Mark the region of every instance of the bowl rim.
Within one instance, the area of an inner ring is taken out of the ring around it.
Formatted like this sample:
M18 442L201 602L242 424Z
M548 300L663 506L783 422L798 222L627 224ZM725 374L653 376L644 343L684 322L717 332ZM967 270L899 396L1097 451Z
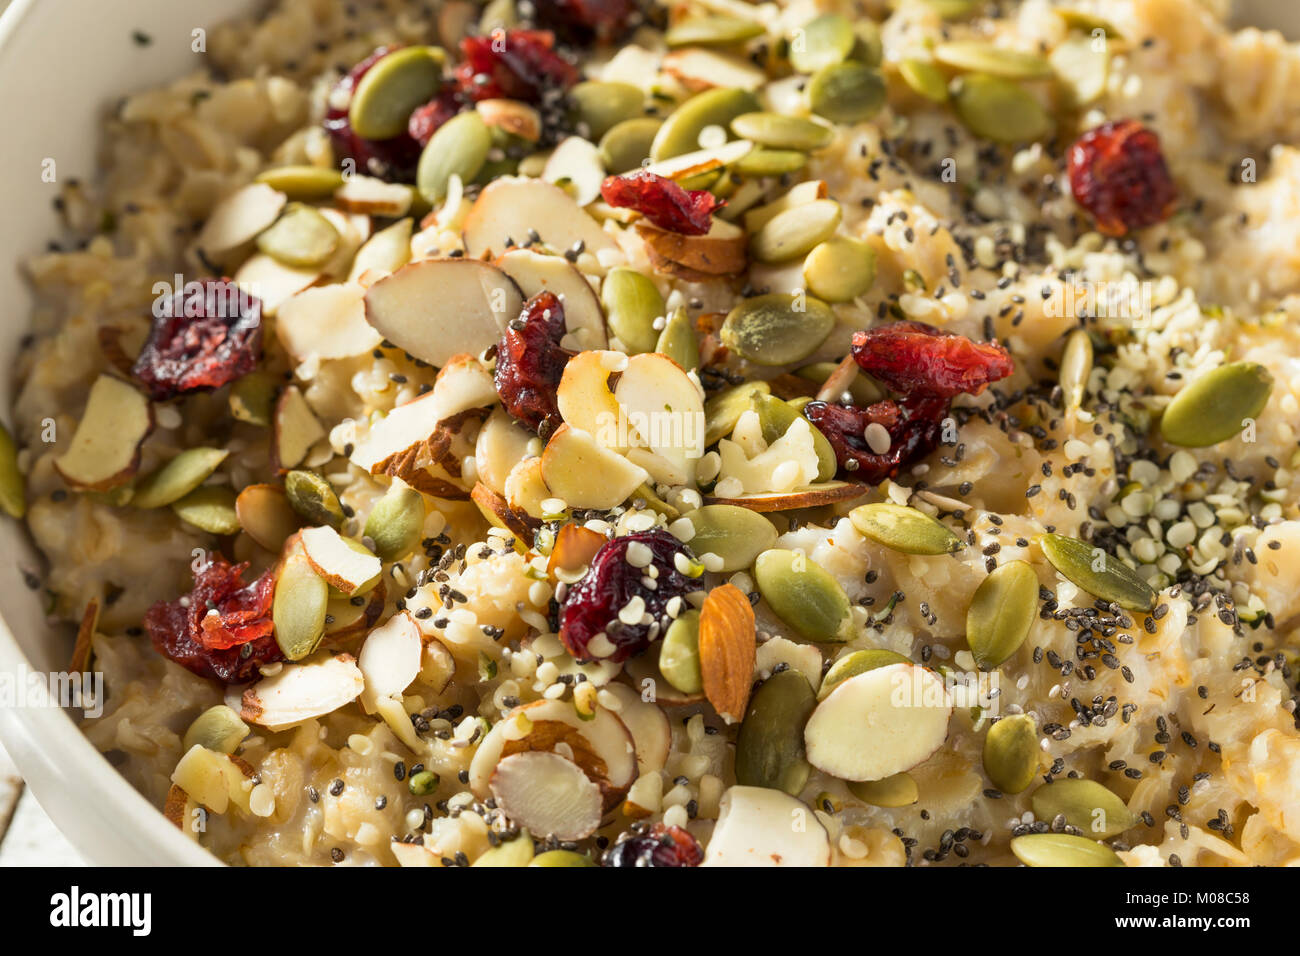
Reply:
M45 706L0 706L0 739L34 795L82 857L95 864L172 865L201 866L219 865L219 861L197 843L184 835L99 752L64 710L52 703ZM22 42L39 0L15 0L0 17L0 57ZM37 671L22 650L5 619L0 614L0 673L14 676Z

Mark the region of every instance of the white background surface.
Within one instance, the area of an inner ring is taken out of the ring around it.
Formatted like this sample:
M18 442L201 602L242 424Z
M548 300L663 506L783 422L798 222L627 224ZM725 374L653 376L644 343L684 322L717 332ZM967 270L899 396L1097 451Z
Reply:
M0 747L0 867L27 866L84 866L83 862L75 850L56 828L24 785L17 771L4 751Z

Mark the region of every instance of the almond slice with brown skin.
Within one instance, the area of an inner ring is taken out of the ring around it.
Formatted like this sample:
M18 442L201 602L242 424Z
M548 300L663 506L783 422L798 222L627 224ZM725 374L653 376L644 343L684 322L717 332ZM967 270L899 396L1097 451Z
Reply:
M575 574L587 568L595 554L607 543L605 536L593 530L573 523L563 525L557 534L548 562L548 574L554 581L557 571Z
M240 715L242 719L274 731L285 729L306 720L333 712L356 699L364 689L364 678L351 654L342 653L331 657L323 657L297 664L287 664L274 676L261 679L244 691L241 700Z
M54 467L69 485L86 490L105 491L121 485L138 472L141 458L140 447L152 430L154 422L152 406L143 393L130 384L114 376L100 375L91 387L83 416L66 450L54 460Z
M467 256L474 258L503 253L512 243L518 245L527 240L530 230L537 230L543 243L559 252L567 252L580 245L586 252L597 254L606 250L617 251L616 241L561 188L541 180L522 177L500 177L483 189L465 221L463 236Z
M583 839L596 830L600 823L603 805L600 789L577 764L555 753L542 751L527 751L505 757L496 766L490 782L490 789L499 807L513 823L540 837L552 836L563 841Z
M749 697L753 678L756 654L756 629L754 612L746 595L734 585L726 584L710 591L701 610L699 632L699 656L705 696L727 723L736 722L743 717Z

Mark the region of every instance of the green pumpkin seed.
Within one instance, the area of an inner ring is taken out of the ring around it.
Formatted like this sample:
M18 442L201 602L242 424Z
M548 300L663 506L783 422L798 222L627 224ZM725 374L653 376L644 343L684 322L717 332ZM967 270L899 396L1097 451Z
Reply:
M667 30L664 39L669 48L689 46L726 46L742 43L763 35L765 31L761 24L751 20L727 16L703 16L689 18L681 21Z
M589 856L568 850L552 850L536 855L527 866L532 867L595 867L596 865Z
M736 740L735 773L737 784L775 789L796 796L807 783L811 768L805 757L804 727L816 704L816 698L808 681L803 674L791 669L773 674L752 696Z
M751 406L758 416L764 440L770 445L783 437L795 420L803 418L799 410L789 403L769 394L753 395ZM838 467L835 452L829 441L821 431L810 423L814 447L818 460L818 470L817 481L828 481L833 478Z
M1031 142L1046 137L1052 129L1052 121L1039 101L1028 91L1016 83L1006 79L985 74L976 73L961 77L954 94L954 107L959 119L974 134L1001 143Z
M665 301L652 280L634 269L618 266L607 273L601 287L601 298L611 332L621 340L631 355L655 351L661 332L654 328L654 321L666 314Z
M835 316L829 306L815 298L775 293L743 299L728 315L720 331L720 338L727 348L755 364L773 366L798 363L816 351L829 335L835 324Z
M439 127L422 152L417 171L416 184L421 197L432 205L446 198L449 181L454 174L464 183L472 182L485 163L492 141L489 129L478 112L470 110L459 114Z
M1110 58L1108 49L1095 43L1091 36L1071 35L1055 48L1048 59L1067 98L1068 105L1076 109L1085 107L1095 102L1103 96L1108 86Z
M847 783L848 789L855 797L868 805L884 808L895 808L913 805L919 801L919 788L914 778L908 772L903 772L875 781L851 781Z
M844 61L850 54L858 40L858 36L849 20L839 14L825 14L815 18L796 31L789 44L789 59L795 70L804 73L813 73L826 66Z
M1017 651L1027 636L1038 611L1038 578L1030 565L1023 561L1010 561L996 568L976 589L967 612L966 625L967 641L979 670L989 671L999 666Z
M917 509L888 502L878 502L860 506L849 513L850 520L857 531L867 538L895 551L917 555L937 555L953 553L963 547L961 539L938 520Z
M499 843L488 849L473 862L472 867L526 867L534 860L534 844L531 836L526 829L522 829L516 838Z
M1050 822L1063 814L1067 824L1101 839L1118 835L1134 825L1138 820L1120 797L1099 783L1087 779L1065 778L1039 787L1031 796L1031 803L1035 816L1041 821Z
M156 471L137 483L131 502L136 508L147 509L162 507L177 501L201 485L229 455L227 449L195 448L181 452Z
M719 571L727 574L750 568L758 555L772 547L777 539L777 530L768 519L759 513L743 507L717 504L704 506L686 514L684 518L691 522L694 532L687 544L695 555L711 553L721 558L723 563Z
M684 694L697 694L703 691L703 684L699 658L699 611L690 610L683 613L670 624L661 643L659 658L659 671L672 687Z
M302 552L296 552L285 559L276 583L272 608L272 617L276 642L288 660L300 660L315 650L324 632L329 596L329 586L315 571Z
M273 418L275 402L279 391L280 381L275 375L262 371L255 371L238 379L231 387L229 398L229 406L231 414L237 420L264 427L269 426Z
M948 82L946 76L932 61L915 58L905 58L899 64L899 72L904 81L914 92L931 101L942 104L948 101Z
M321 265L330 260L338 248L340 241L339 233L327 218L312 207L297 202L287 206L279 219L257 237L256 243L259 250L286 265L296 268L309 268Z
M959 19L970 15L982 4L984 0L924 0L939 17L946 19Z
M986 735L983 751L983 766L986 775L998 790L1006 794L1017 794L1027 789L1037 776L1041 751L1035 720L1025 713L1001 718L991 725Z
M1121 561L1100 548L1078 539L1057 534L1044 534L1039 542L1043 552L1055 569L1074 584L1095 597L1118 604L1122 608L1135 611L1149 611L1155 606L1156 594L1140 576Z
M1166 407L1160 423L1161 436L1171 444L1183 447L1207 447L1235 437L1249 424L1246 419L1256 419L1266 406L1273 384L1273 377L1264 366L1251 362L1234 362L1222 366L1183 386Z
M1040 79L1052 75L1052 65L1043 57L1036 54L997 46L986 42L974 40L941 43L934 48L933 57L939 63L960 71L985 74L1013 80Z
M792 364L800 361L818 349L835 324L835 316L829 306L815 298L787 294L773 293L745 299L728 314L720 333L721 340L731 351L756 364L770 366Z
M765 263L782 263L807 255L813 248L833 235L841 220L842 212L838 203L830 199L818 199L780 212L760 228L750 239L749 247L752 258Z
M851 237L834 235L814 247L805 260L803 273L808 290L822 300L833 303L847 302L864 294L872 287L876 273L876 254L873 248L862 241Z
M854 46L848 59L877 69L881 64L883 59L883 39L879 25L873 21L865 19L860 19L854 22L855 40Z
M1063 351L1058 373L1058 381L1061 386L1067 410L1081 408L1085 396L1087 386L1094 364L1094 351L1091 337L1084 329L1076 329L1068 337Z
M740 89L718 88L699 93L679 105L663 123L654 139L650 152L650 158L657 162L701 149L700 135L707 127L718 126L725 130L730 128L732 120L743 114L758 111L762 108L753 93Z
M665 355L687 371L698 369L700 362L699 343L692 323L685 310L679 308L669 317L655 346L655 351Z
M629 83L615 82L585 81L574 86L569 92L575 122L586 127L585 138L593 142L597 141L615 126L624 121L644 116L645 92L639 87Z
M187 751L197 744L218 753L233 754L242 742L250 733L250 729L233 709L223 703L207 709L194 720L186 731L183 738L183 749Z
M854 651L837 659L826 672L818 692L818 699L823 700L843 681L871 670L897 663L910 663L909 659L901 654L882 648L870 648Z
M1031 867L1123 867L1124 863L1113 850L1102 844L1086 838L1067 834L1045 833L1027 835L1014 838L1010 841L1010 849L1020 861Z
M751 408L751 399L756 394L770 394L770 385L766 382L758 380L741 384L720 391L705 402L705 422L706 426L705 443L706 447L713 444L730 434L743 413Z
M808 157L805 153L794 150L782 150L759 147L752 150L734 164L730 169L738 175L751 178L776 177L796 172L804 167L808 161Z
M659 119L648 117L626 120L614 126L600 138L599 147L600 156L605 169L612 174L621 174L637 168L649 157L652 145L663 123Z
M363 535L374 542L374 553L385 562L397 561L407 556L419 545L426 516L424 499L420 492L406 485L394 482L385 495L376 502L366 520Z
M295 512L314 525L327 525L337 530L343 523L345 516L336 493L326 480L314 472L303 470L292 470L285 477L285 493Z
M755 561L754 576L759 592L775 614L786 624L812 642L843 642L853 636L849 601L843 589L833 576L804 554L782 549L771 549L761 554Z
M773 112L758 111L741 114L732 120L731 129L739 138L751 140L759 145L782 149L809 151L825 148L833 140L834 132L831 128L807 119Z
M307 165L290 165L264 170L254 180L285 194L289 200L308 202L330 198L344 183L344 178L340 170Z
M17 465L17 446L7 428L0 423L0 507L12 518L22 518L26 512L25 495L25 477Z
M853 403L864 407L882 399L885 394L865 376L856 372L847 389ZM824 386L832 374L838 370L840 362L819 362L796 370L795 374L820 386ZM839 237L833 237L832 242Z
M866 121L875 116L885 104L887 96L886 85L878 70L859 62L846 62L825 67L814 74L809 85L809 99L812 112L832 122L850 124Z
M198 487L171 505L173 512L185 522L207 532L218 535L229 535L238 533L241 529L235 506L236 496L232 489L224 486Z
M411 46L395 50L384 56L369 69L356 86L349 106L348 119L353 131L362 138L380 140L394 137L406 131L410 115L415 109L431 100L438 92L442 82L442 72L445 56L440 48L425 46Z

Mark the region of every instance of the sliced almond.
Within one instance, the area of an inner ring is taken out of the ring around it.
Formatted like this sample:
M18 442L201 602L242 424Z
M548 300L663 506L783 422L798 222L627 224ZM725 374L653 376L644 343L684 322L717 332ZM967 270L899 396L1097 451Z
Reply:
M196 743L180 758L170 778L173 784L184 792L193 802L219 814L225 814L232 803L244 812L248 811L248 792L244 785L251 773L243 762L227 754L212 751Z
M365 680L352 655L342 653L329 657L322 657L296 664L286 664L275 676L262 678L244 691L241 700L240 715L245 721L277 731L332 712L355 700L364 690Z
M754 144L747 140L734 140L718 146L694 151L649 164L644 168L648 172L675 180L687 179L734 164L753 150Z
M423 650L422 633L418 624L410 612L400 611L381 626L370 632L362 646L356 663L365 680L365 688L360 697L361 706L368 713L375 713L382 698L398 698L421 673Z
M299 536L305 554L316 573L337 590L349 595L366 590L375 583L382 571L380 559L359 545L354 544L345 539L332 527L324 526L303 529Z
M498 806L513 823L540 837L551 837L563 841L582 840L599 828L603 806L601 790L577 764L553 752L529 751L502 758L492 774L490 788Z
M506 480L505 495L509 508L525 514L538 521L543 518L545 511L542 507L542 502L553 496L542 476L542 463L540 456L523 460L512 469Z
M831 851L827 832L812 810L800 800L775 789L734 785L721 796L718 819L706 849L703 866L798 867L826 867L831 863Z
M542 124L541 116L535 108L517 100L498 98L488 98L475 103L476 110L488 126L497 128L511 135L517 136L529 142L536 142L540 139Z
M572 357L565 366L556 394L558 408L565 422L594 435L601 444L613 451L626 452L626 446L619 428L620 407L609 384L612 375L626 367L627 357L621 352L605 350L583 351Z
M675 275L684 271L683 279L735 275L743 273L748 263L748 235L732 223L715 217L708 233L702 236L688 236L663 230L644 222L637 223L636 230L645 242L652 263L657 270Z
M236 496L235 509L242 529L259 545L268 551L278 554L286 540L297 531L301 524L301 519L290 504L282 486L267 484L248 485Z
M657 704L644 700L641 694L627 685L615 682L607 685L605 689L617 699L619 705L614 711L631 733L636 748L638 775L659 772L666 765L672 741L672 730L667 717Z
M606 808L614 806L636 777L637 769L634 741L629 731L613 712L598 705L590 718L580 717L572 702L544 699L521 706L496 723L478 746L469 768L469 787L481 799L490 795L490 780L497 765L504 756L527 751L556 752L575 762L601 788Z
M698 91L713 88L733 88L754 91L766 83L767 75L751 62L738 56L713 50L693 47L671 51L664 56L662 70L677 79L687 90Z
M273 257L260 252L248 257L236 272L232 279L242 291L255 296L262 302L264 316L271 317L276 315L280 306L292 296L313 285L324 272L318 268L297 268L286 265Z
M559 255L545 255L529 249L514 249L501 256L496 263L518 286L527 300L543 291L550 291L562 299L567 332L562 342L565 347L576 350L604 348L607 343L605 315L598 297L590 282L567 259Z
M701 390L680 366L662 353L643 353L630 358L614 389L614 394L629 424L640 440L636 444L648 449L664 462L663 466L634 455L628 455L653 475L657 481L672 485L694 483L694 464L704 453L705 418Z
M88 671L92 654L92 642L97 626L99 616L100 604L97 599L93 599L86 604L79 626L69 667L71 673L78 674Z
M456 662L449 649L436 638L425 635L419 677L421 682L428 685L437 694L444 692L454 677Z
M582 572L588 567L596 554L607 542L605 536L591 529L572 523L562 526L556 536L548 562L548 574L554 579L558 571L572 575Z
M810 485L787 492L750 494L734 496L705 496L708 504L726 504L744 507L757 512L766 513L829 505L861 498L870 490L868 486L854 482L832 481Z
M541 457L541 477L551 494L573 508L606 510L623 503L636 488L649 478L647 472L624 457L601 446L590 433L562 424L551 437Z
M600 197L600 187L606 175L598 147L580 136L569 136L559 143L548 158L541 177L546 182L564 186L579 206L585 206Z
M328 622L320 645L332 649L347 649L355 639L368 633L383 614L386 600L386 587L382 578L367 595L367 602L359 608L353 604L351 598L331 598L327 604Z
M165 818L192 840L197 841L198 837L198 829L193 825L199 806L197 802L191 799L184 789L172 783L166 796L163 811Z
M409 218L403 218L371 236L355 255L349 274L349 282L361 282L363 275L369 278L363 284L367 288L379 279L396 271L409 262L411 257L410 241L413 229L413 221Z
M531 230L536 230L543 242L557 251L568 251L580 245L586 251L596 255L606 250L617 250L616 242L565 191L554 185L540 180L520 177L503 177L495 180L483 189L465 221L463 237L467 255L474 258L503 253L512 246L525 242Z
M773 637L758 647L756 652L755 669L756 676L769 676L779 665L784 665L802 674L809 682L813 690L817 691L822 681L823 656L816 645L798 643L782 637Z
M345 178L344 184L336 190L333 197L336 205L345 211L385 218L394 218L406 215L410 209L414 195L413 190L408 186L362 175L355 175Z
M516 423L504 409L497 408L489 416L478 433L474 452L476 471L480 482L499 495L504 493L506 479L515 464L529 456L529 450L536 436Z
M701 609L699 632L699 656L705 696L727 723L737 722L743 717L752 685L756 651L756 629L753 609L746 595L732 584L725 584L709 592Z
M452 357L461 354L477 355L498 343L508 323L520 315L524 301L518 286L495 265L469 258L446 258L413 261L372 285L365 294L366 318L379 334L399 348L436 367L443 367Z
M909 663L897 663L869 670L840 682L818 705L806 724L804 735L808 762L827 774L848 781L872 781L887 778L917 766L940 748L946 739L953 703L942 679L933 672Z
M366 320L364 289L356 283L342 283L307 289L292 296L281 304L275 328L280 342L294 359L302 361L314 355L322 359L339 359L368 353L381 343L382 337Z
M255 183L239 188L219 202L209 215L194 243L196 249L206 256L217 258L249 242L275 222L287 202L286 195L262 183Z
M293 468L303 462L312 446L326 435L326 431L311 409L302 393L296 386L290 385L282 390L276 404L274 420L274 442L273 455L275 467L282 472Z
M490 524L506 529L525 541L531 541L534 533L540 526L540 521L524 510L512 507L504 496L496 492L481 482L477 482L471 492L471 497Z
M109 490L126 482L138 472L141 456L140 447L153 428L154 420L152 405L143 393L125 381L109 375L100 375L91 387L83 415L66 451L54 460L54 467L67 483L77 488L99 491Z

